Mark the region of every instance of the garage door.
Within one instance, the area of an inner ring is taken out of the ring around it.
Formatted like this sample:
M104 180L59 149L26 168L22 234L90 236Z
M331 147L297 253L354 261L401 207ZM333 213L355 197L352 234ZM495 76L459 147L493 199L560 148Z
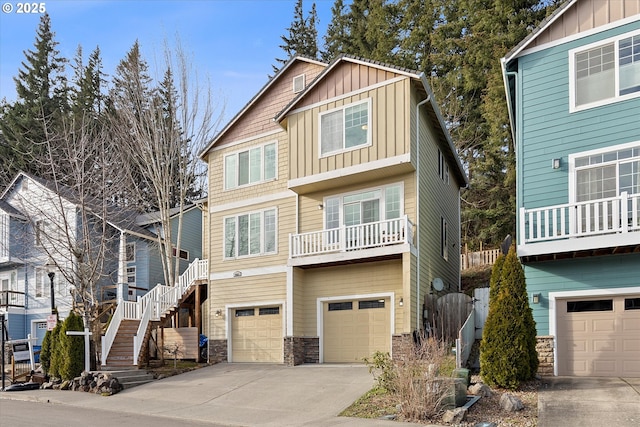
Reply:
M620 376L640 377L640 295L619 296L558 300L557 315L558 375L593 376L618 377Z
M390 302L388 298L334 302L328 302L324 304L323 323L323 361L329 363L362 362L364 357L368 357L376 351L390 352L391 343L391 325Z
M236 309L232 311L232 362L252 362L283 363L283 356L282 311L280 306Z

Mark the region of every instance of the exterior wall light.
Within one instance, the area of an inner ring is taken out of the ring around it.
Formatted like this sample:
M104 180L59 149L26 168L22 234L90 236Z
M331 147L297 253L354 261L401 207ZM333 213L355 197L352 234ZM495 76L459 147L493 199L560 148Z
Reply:
M539 304L540 302L540 293L534 293L532 296L532 300L533 304Z
M552 161L552 168L555 169L559 169L561 165L561 159L559 158L554 158Z

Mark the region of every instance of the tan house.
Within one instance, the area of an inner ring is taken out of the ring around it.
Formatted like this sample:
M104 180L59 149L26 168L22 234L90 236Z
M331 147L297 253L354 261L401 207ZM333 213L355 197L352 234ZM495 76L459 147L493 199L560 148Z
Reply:
M330 64L298 57L289 61L220 133L200 155L209 164L208 247L204 249L210 260L209 312L206 316L211 360L235 362L316 363L358 362L375 351L396 352L400 341L425 328L423 304L424 294L459 290L459 192L468 182L425 77L421 73L344 55Z

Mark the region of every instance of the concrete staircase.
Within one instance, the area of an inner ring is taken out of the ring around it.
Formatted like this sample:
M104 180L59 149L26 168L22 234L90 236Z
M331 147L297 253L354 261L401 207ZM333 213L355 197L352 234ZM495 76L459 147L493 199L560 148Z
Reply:
M109 353L106 366L110 369L129 369L134 365L133 360L133 337L136 335L140 320L122 320L110 352Z

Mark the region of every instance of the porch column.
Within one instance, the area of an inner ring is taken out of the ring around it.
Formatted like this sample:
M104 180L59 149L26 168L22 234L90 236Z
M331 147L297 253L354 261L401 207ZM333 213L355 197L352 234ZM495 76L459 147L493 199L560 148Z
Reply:
M124 300L125 300L125 294L124 285L126 282L126 236L124 232L121 232L119 242L118 270L117 285L118 286L117 293L118 304Z

